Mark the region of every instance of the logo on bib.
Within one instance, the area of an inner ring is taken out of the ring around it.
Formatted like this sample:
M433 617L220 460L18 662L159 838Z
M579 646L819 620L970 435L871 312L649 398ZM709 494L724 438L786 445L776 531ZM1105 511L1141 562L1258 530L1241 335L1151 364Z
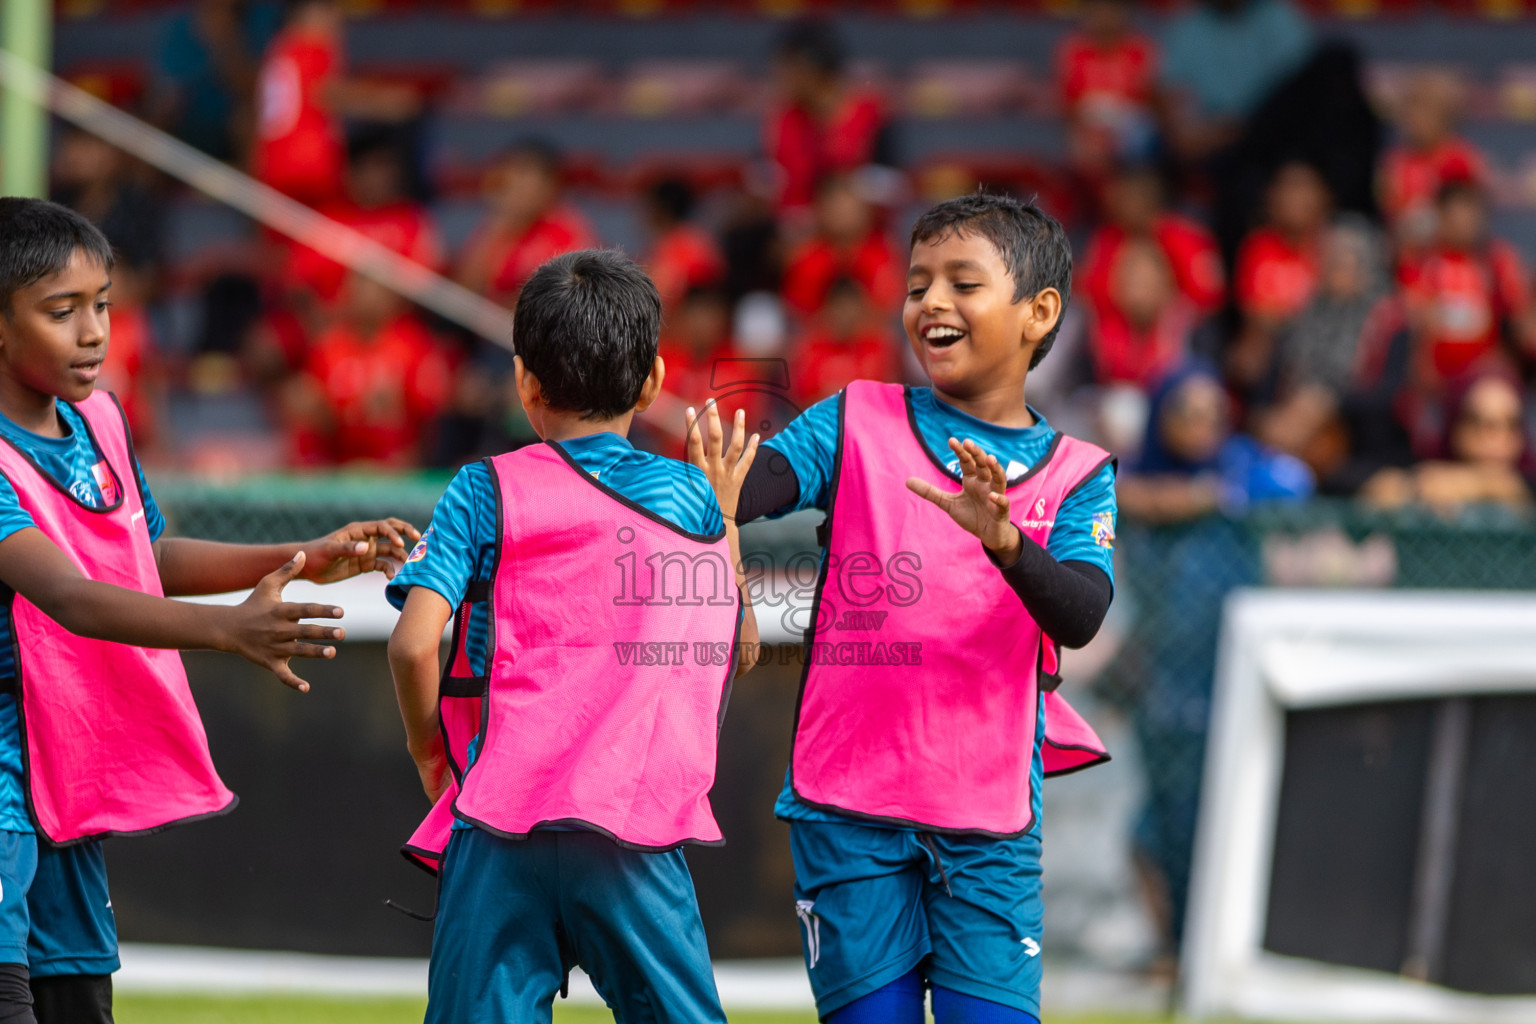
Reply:
M1115 532L1112 512L1105 511L1094 514L1092 520L1092 537L1097 546L1107 549L1113 549L1115 540Z

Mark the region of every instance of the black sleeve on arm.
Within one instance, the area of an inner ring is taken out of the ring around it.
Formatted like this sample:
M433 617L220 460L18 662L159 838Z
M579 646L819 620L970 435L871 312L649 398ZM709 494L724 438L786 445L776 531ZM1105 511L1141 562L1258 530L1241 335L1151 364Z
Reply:
M738 523L746 523L768 514L780 511L798 501L800 494L800 481L789 461L783 454L772 448L760 447L743 483L738 501L737 518Z
M1011 565L998 568L1032 617L1052 640L1065 647L1081 648L1095 636L1107 613L1113 594L1112 584L1106 573L1097 566L1081 561L1058 562L1041 544L1021 535L1022 545L1018 559ZM999 564L992 552L983 548L994 565Z

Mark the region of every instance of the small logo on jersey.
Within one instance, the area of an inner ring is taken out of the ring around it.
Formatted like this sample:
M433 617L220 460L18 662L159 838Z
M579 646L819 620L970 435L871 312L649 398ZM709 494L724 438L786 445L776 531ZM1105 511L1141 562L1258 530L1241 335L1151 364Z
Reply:
M407 564L416 562L421 560L426 556L428 548L428 541L432 533L432 529L429 526L428 530L423 533L419 542L411 551L406 560Z
M1030 957L1038 956L1041 952L1041 948L1037 941L1030 937L1026 937L1020 941L1025 949L1026 955Z
M93 466L91 471L93 479L101 495L103 503L107 505L115 504L118 499L116 482L106 462L102 460Z
M806 900L797 900L795 904L796 913L805 929L806 937L806 952L809 969L814 969L819 959L820 949L819 917L813 913L814 901Z
M1105 511L1094 514L1092 520L1092 537L1097 546L1107 549L1113 549L1115 540L1115 532L1112 512Z
M69 486L70 494L81 504L92 508L97 507L97 497L95 489L91 483L82 479L77 479Z

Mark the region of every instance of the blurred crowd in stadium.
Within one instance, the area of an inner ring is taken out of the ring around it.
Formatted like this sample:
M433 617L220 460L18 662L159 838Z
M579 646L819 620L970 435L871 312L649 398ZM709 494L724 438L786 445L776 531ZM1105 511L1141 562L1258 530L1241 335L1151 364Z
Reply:
M593 190L632 205L666 309L667 390L686 402L708 395L720 357L785 361L780 388L792 409L830 395L853 377L911 378L896 316L904 294L904 228L917 206L979 186L1038 194L1079 243L1072 317L1030 397L1058 425L1106 444L1123 458L1126 513L1161 521L1319 491L1388 504L1526 503L1531 499L1526 378L1536 361L1536 317L1530 268L1489 214L1500 181L1457 125L1468 91L1451 71L1420 68L1370 90L1357 51L1325 40L1293 0L1210 0L1158 10L1118 0L1080 0L1050 68L1028 83L983 61L911 86L850 64L844 30L829 18L764 24L772 78L750 83L710 63L658 69L614 95L594 67L552 60L483 86L517 109L600 105L727 103L761 113L759 152L732 160L656 160L621 168L595 166L537 136L500 138L455 182L427 172L421 138L454 85L432 70L349 77L342 5L199 0L164 18L160 50L137 84L120 89L112 71L75 75L200 148L506 307L538 264L561 251L606 243L569 195ZM329 259L268 232L191 266L168 267L163 240L167 182L86 133L65 129L54 148L54 195L98 220L123 255L115 285L113 386L125 396L146 450L174 443L158 414L170 393L254 395L280 436L239 457L262 466L449 466L530 438L511 405L505 351L454 331ZM903 108L928 103L960 112L1009 103L1063 120L1065 145L1055 159L943 159L899 166ZM172 286L197 293L196 339L157 356L155 302ZM450 247L433 210L443 191L478 195L477 226ZM676 446L676 405L664 405L646 425L650 445Z

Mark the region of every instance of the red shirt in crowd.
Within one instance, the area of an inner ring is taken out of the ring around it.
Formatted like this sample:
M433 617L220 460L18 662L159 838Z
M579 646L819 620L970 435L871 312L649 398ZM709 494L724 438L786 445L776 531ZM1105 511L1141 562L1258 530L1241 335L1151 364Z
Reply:
M1202 312L1211 312L1220 307L1225 297L1225 276L1215 239L1207 229L1193 220L1171 214L1164 214L1158 218L1153 230L1153 236L1167 260L1177 288ZM1080 272L1081 288L1085 295L1097 301L1107 301L1110 282L1115 262L1129 237L1124 229L1115 225L1105 225L1098 230L1091 240Z
M429 212L419 204L404 201L373 209L365 209L349 201L340 201L321 209L330 218L354 229L389 249L435 271L441 271L444 259L443 246L435 223ZM333 302L338 296L347 275L346 268L312 249L296 246L292 250L286 275L290 284L308 288L326 303Z
M839 338L827 331L818 329L805 336L793 349L791 364L797 404L802 408L837 393L854 379L895 381L898 368L897 351L890 338L880 330L866 329L849 338Z
M876 229L851 249L844 249L823 238L812 238L795 249L786 264L782 285L782 295L787 305L800 315L811 316L821 309L831 286L841 277L849 277L862 287L874 309L882 311L895 311L903 296L906 265L883 232Z
M1483 182L1488 171L1482 154L1471 143L1453 136L1427 150L1417 150L1401 144L1392 148L1383 156L1381 175L1381 204L1383 212L1389 221L1395 221L1407 213L1432 203L1441 185L1451 181Z
M1456 376L1499 346L1502 326L1507 319L1526 314L1532 301L1525 264L1513 247L1497 239L1475 254L1434 248L1421 259L1403 267L1399 275L1413 319L1420 327L1421 365L1433 379L1441 380Z
M1131 323L1118 308L1109 303L1093 302L1089 324L1089 340L1097 379L1100 384L1132 384L1148 391L1168 372L1175 368L1187 355L1189 343L1199 315L1192 303L1181 297L1167 304L1151 327L1142 327Z
M394 318L370 339L342 322L322 333L311 354L305 371L320 385L335 424L329 453L336 463L360 461L400 467L414 463L423 431L446 405L452 388L452 367L440 346L414 315L403 314Z
M286 30L274 40L262 64L258 84L258 119L252 172L257 179L309 205L317 207L341 193L345 162L342 123L326 108L323 97L325 86L341 74L343 60L340 41L326 35Z
M813 200L817 183L828 174L853 170L872 162L879 136L887 121L887 115L881 100L875 94L857 92L847 95L825 124L799 106L784 107L770 115L766 125L765 150L781 172L779 199L781 207L807 207Z
M669 230L657 240L645 262L660 295L663 309L670 310L691 288L716 284L723 279L725 272L724 260L713 238L708 232L690 224L680 224Z
M1144 108L1149 104L1156 76L1157 46L1146 37L1130 33L1109 47L1102 47L1084 33L1075 33L1063 39L1055 56L1058 87L1068 112L1092 120L1114 121L1127 108Z
M546 212L518 235L499 234L487 237L485 227L470 242L466 250L475 261L483 260L488 297L502 301L513 301L523 285L544 262L567 252L596 247L597 240L583 217L574 209L558 205Z
M112 308L110 344L97 384L98 388L113 392L119 398L133 438L142 447L147 447L155 441L155 410L146 393L143 378L147 362L152 359L153 331L147 311L142 306L119 303Z
M1285 320L1299 313L1310 301L1316 286L1318 271L1318 249L1314 240L1297 245L1272 228L1255 229L1244 241L1238 255L1234 287L1238 305L1245 314L1275 320Z

